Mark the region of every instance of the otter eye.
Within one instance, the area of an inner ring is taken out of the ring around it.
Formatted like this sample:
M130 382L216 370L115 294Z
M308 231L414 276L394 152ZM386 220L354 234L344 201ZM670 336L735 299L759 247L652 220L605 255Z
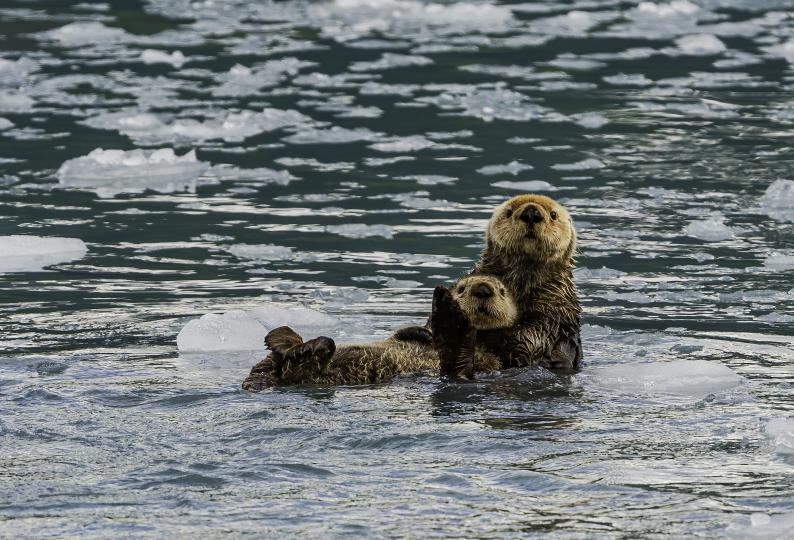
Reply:
M551 211L550 216L552 220L556 220L557 218L557 212L555 211Z
M513 209L512 208L508 208L505 214L506 219L511 217L513 213Z
M500 295L503 296L505 295L505 291L502 287L502 289L500 289Z
M465 288L464 286L460 286L457 291L460 295L461 294L464 292Z

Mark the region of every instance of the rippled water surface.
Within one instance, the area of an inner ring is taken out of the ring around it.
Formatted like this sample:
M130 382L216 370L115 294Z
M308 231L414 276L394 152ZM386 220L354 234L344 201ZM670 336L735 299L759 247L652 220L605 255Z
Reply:
M304 2L158 0L98 3L5 0L0 5L0 537L171 537L192 534L273 536L468 537L790 537L794 532L794 426L792 396L794 345L794 7L790 0L546 1L515 3L343 0ZM241 391L240 382L261 356L265 331L287 320L307 334L324 332L342 341L382 338L401 325L424 321L434 284L449 282L473 266L491 208L522 191L544 193L563 201L576 221L580 246L576 276L583 299L586 365L580 374L559 376L541 370L492 374L468 384L451 384L425 373L375 387L278 389L255 395Z

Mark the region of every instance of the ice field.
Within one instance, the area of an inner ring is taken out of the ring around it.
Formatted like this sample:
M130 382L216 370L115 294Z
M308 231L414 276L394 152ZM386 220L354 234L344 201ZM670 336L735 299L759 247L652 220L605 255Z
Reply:
M794 538L794 4L789 0L587 0L526 2L398 0L144 0L103 2L6 0L0 4L0 538L314 537ZM474 382L452 384L426 372L375 387L287 388L249 395L239 384L264 353L264 333L287 323L307 337L324 334L344 343L384 338L400 326L425 322L435 284L452 282L476 262L491 209L523 191L543 193L562 201L575 220L579 239L576 278L583 301L584 370L559 376L540 368L480 375Z

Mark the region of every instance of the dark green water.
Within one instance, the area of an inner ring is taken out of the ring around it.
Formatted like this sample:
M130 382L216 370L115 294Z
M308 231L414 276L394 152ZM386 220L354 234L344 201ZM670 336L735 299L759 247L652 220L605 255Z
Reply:
M794 422L792 416L794 329L794 7L790 0L677 0L671 3L600 1L493 3L345 0L306 3L163 0L100 3L0 1L0 537L360 536L365 537L790 537L794 528ZM342 341L372 339L425 318L434 284L453 281L476 261L490 211L504 199L522 192L541 192L562 201L576 220L580 249L576 276L585 308L585 369L565 378L541 371L495 374L471 384L447 384L432 376L412 376L380 387L276 390L253 396L238 386L261 354L263 332L286 321L308 334L324 332Z

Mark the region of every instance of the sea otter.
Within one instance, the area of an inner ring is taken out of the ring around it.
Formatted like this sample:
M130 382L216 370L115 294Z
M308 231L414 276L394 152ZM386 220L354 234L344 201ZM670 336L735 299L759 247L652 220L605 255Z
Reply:
M310 385L355 385L387 382L398 375L431 369L449 376L471 378L475 372L497 370L501 365L499 358L477 346L477 332L509 327L515 322L518 313L515 303L508 289L495 277L484 275L463 277L450 289L438 285L434 292L432 316L432 332L425 327L414 326L401 329L387 340L361 345L348 345L337 347L332 338L321 336L304 342L298 334L286 326L277 328L266 335L265 342L271 353L254 367L241 386L246 390L258 391L271 386Z
M489 221L486 234L486 246L470 276L487 275L499 278L515 299L519 312L517 322L510 328L482 331L478 333L478 343L499 356L503 367L538 365L554 369L575 369L581 366L582 350L580 335L581 307L572 272L576 247L576 235L573 223L566 209L549 197L538 195L518 195L497 207Z

